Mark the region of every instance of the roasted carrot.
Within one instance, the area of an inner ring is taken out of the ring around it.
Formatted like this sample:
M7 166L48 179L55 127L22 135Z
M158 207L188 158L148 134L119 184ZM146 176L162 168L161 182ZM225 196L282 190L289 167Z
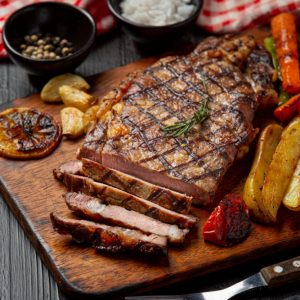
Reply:
M281 13L273 18L271 21L272 34L274 39L277 57L278 59L281 73L283 89L286 92L293 94L300 92L300 76L298 56L298 51L296 30L295 19L293 15L289 13Z
M274 112L274 116L279 120L283 122L287 121L297 114L297 113L300 108L300 94L298 94L289 99L288 101L277 108L276 108Z

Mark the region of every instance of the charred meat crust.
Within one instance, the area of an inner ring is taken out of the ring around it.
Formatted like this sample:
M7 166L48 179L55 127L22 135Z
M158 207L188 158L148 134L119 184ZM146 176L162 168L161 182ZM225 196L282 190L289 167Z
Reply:
M84 218L97 222L120 226L133 229L136 229L148 234L151 233L163 236L166 236L171 243L183 243L188 230L186 229L179 229L176 225L172 225L164 223L134 211L130 211L122 207L113 205L105 205L101 199L91 197L83 194L73 193L66 193L64 198L68 207L71 211Z
M62 217L55 213L51 213L50 216L53 227L59 234L70 234L74 240L80 243L86 243L93 246L96 250L104 252L112 253L131 252L149 255L167 255L167 238L153 234L149 235L145 235L139 231L120 227L112 227L107 225L99 224L93 222Z
M257 96L242 72L248 56L256 47L255 40L250 36L234 37L226 36L221 38L211 37L200 43L190 55L180 57L175 56L162 59L125 82L122 88L124 107L121 113L117 114L106 124L100 123L90 132L79 152L79 157L92 159L101 163L105 166L124 172L141 179L188 195L193 197L193 201L199 204L206 204L210 202L221 180L238 155L241 148L249 145L255 133L252 122L257 105ZM187 135L177 138L164 135L161 128L191 117L203 101L209 99L210 117L200 125L195 126ZM128 134L112 136L113 129L122 126L126 126Z
M183 194L155 185L139 179L139 178L131 176L113 169L108 168L94 161L87 159L82 159L82 171L84 175L93 179L96 181L111 185L112 186L144 199L148 200L168 209L181 213L187 214L190 211L192 198Z
M133 210L158 220L165 223L178 225L181 228L191 228L196 224L197 220L195 217L188 215L184 215L167 209L147 200L142 199L110 186L96 182L89 178L81 176L64 173L64 177L63 182L69 191L73 192L82 193L101 199L104 203L114 205L121 206L129 210Z
M63 181L65 171L67 173L70 173L76 175L80 175L82 174L81 169L82 171L82 162L78 160L73 160L63 163L53 170L53 174L56 179L60 181Z

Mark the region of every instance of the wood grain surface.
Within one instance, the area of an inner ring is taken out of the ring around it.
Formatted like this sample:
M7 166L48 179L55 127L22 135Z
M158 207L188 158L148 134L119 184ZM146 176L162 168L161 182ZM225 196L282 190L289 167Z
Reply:
M250 238L244 245L243 250L238 246L229 251L212 246L206 247L193 236L196 241L192 241L184 250L176 249L172 251L169 266L162 261L162 268L168 275L161 284L174 281L173 271L179 266L181 258L188 263L186 268L181 267L180 279L184 277L186 281L180 285L176 284L167 289L157 291L157 293L176 293L204 289L221 288L254 272L260 266L285 258L295 253L295 251L287 251L289 247L299 245L299 222L293 222L290 218L296 217L282 210L281 217L282 221L278 228L270 229L256 226ZM77 272L79 276L84 275L89 279L89 272L94 271L94 282L100 279L103 269L102 256L96 255L92 249L78 249L78 247L53 233L46 216L50 208L61 206L63 202L61 197L50 201L51 193L47 193L54 182L50 174L42 177L40 172L39 161L32 161L27 168L25 162L0 161L0 175L5 178L9 170L14 170L16 177L7 176L12 182L17 183L17 190L12 192L15 200L20 201L25 194L31 200L27 203L18 206L19 212L15 212L18 219L22 218L21 211L26 217L30 217L40 208L44 214L34 217L35 221L28 224L20 223L28 229L42 228L38 237L42 244L33 243L38 249L41 245L44 251L50 252L49 245L55 245L62 250L60 242L70 248L67 252L55 258L68 267L67 259L74 260L90 266L86 269L77 265ZM0 295L0 300L13 299L65 299L64 295L59 292L49 273L42 263L8 209L5 203L0 201ZM97 45L92 57L80 70L87 75L114 65L123 64L140 56L139 52L121 33L108 41L109 47L105 45ZM1 102L5 102L21 94L29 93L33 90L24 74L15 67L7 63L0 67L1 77L0 86ZM249 260L257 260L254 264L243 264L230 270L193 280L189 278L198 274L186 269L199 267L199 261L193 263L193 258L195 254L206 261L201 272L210 272ZM134 267L145 263L122 257L116 260L109 257L104 257L105 262L111 262L118 267L112 274L105 272L105 276L117 277L120 273L119 268L132 263L130 271L134 274L138 271ZM66 159L66 155L73 155L74 143L64 142L54 154L55 164ZM283 299L290 296L297 298L298 290L295 286L292 291L288 290L273 293L273 296L262 294L258 299ZM157 262L148 262L145 273L149 279L148 271L158 269ZM219 256L212 268L207 260L208 254ZM43 178L42 183L34 183L33 187L40 186L39 190L34 192L32 188L26 186L27 182L38 182ZM74 286L87 290L91 290L89 285L76 281ZM50 157L41 163L51 169L54 162ZM58 106L47 106L46 110L50 112L59 110ZM239 169L248 169L244 160L239 165ZM51 236L53 241L49 243L42 237ZM24 105L27 100L18 100L17 105ZM36 192L39 201L35 202L32 197ZM68 276L67 269L63 268L63 275ZM284 250L281 254L271 256L271 252L278 253ZM63 188L58 185L56 190L61 192ZM95 259L90 265L90 260L89 255ZM112 59L102 59L104 54ZM105 88L101 87L98 93L104 92ZM40 103L36 96L33 103ZM52 263L43 256L45 263ZM254 244L258 247L252 252ZM28 213L27 209L32 209L32 213ZM79 254L79 261L75 257ZM263 255L265 259L258 259ZM249 296L253 299L258 298Z
M5 174L1 174L0 183L0 188L8 204L29 236L33 244L38 251L58 282L65 292L75 295L81 294L98 295L109 298L122 296L133 292L142 291L181 280L185 278L219 270L274 252L299 245L300 239L300 219L297 214L283 209L279 224L276 228L254 225L249 239L239 245L227 249L204 243L201 237L201 224L207 219L209 212L203 209L193 209L192 213L200 219L200 226L193 231L185 246L181 248L170 248L168 258L149 260L129 255L114 256L97 254L92 248L77 245L68 237L59 235L53 231L49 218L49 212L54 211L69 213L61 196L65 192L65 188L53 178L52 170L61 163L69 159L74 159L80 141L70 141L64 140L53 154L43 159L28 161L16 161L0 158L1 167L5 169ZM94 94L101 97L121 80L128 73L142 68L152 63L154 59L147 59L114 69L103 73L90 79ZM228 192L239 191L242 186L241 178L249 172L250 160L248 155L242 161L238 161L226 176L218 194L218 198ZM12 104L16 106L36 107L51 114L58 119L61 105L54 105L44 104L36 94L25 99L16 99Z

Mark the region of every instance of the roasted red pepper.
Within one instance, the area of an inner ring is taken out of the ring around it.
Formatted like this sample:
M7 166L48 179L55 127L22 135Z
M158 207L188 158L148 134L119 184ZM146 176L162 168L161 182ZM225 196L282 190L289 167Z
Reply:
M282 122L285 122L289 120L294 116L297 114L299 108L300 102L300 94L297 94L291 98L286 102L277 108L275 109L274 114L275 117Z
M203 234L204 240L221 246L230 246L237 243L241 242L250 232L251 228L251 224L249 216L249 211L246 205L241 196L233 194L227 194L224 198L214 210L207 221L203 227Z

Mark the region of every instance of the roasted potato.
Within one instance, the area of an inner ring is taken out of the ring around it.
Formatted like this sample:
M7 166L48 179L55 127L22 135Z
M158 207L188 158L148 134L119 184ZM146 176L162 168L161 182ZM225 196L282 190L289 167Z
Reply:
M62 101L61 97L59 93L59 88L64 85L67 85L77 89L80 90L86 91L90 88L89 84L85 81L85 79L77 75L69 73L61 75L60 75L53 78L49 81L48 82L43 88L40 95L42 100L48 102L60 102Z
M283 203L287 208L291 210L300 211L300 158L299 158L296 169L295 170L288 188L283 200Z
M99 106L97 105L93 105L95 106L90 107L85 113L83 117L84 129L85 133L89 132L94 126L97 122L97 113L99 109Z
M292 120L284 130L282 134L281 139L276 149L266 175L265 183L262 189L264 213L268 216L271 221L275 222L277 217L277 213L281 203L287 190L300 156L300 116L298 116Z
M255 158L250 172L248 176L244 187L243 194L243 198L249 209L252 217L257 221L264 223L268 223L269 219L267 215L265 215L263 206L262 189L267 170L271 162L273 155L278 144L279 143L283 128L276 124L270 124L262 131L259 137L256 150Z
M83 91L79 90L78 89L68 85L64 85L59 88L59 94L65 106L70 107L74 107L84 112L87 111L92 104L95 99L93 96Z
M62 123L63 132L62 133L68 138L72 138L70 139L81 137L84 133L84 128L83 117L84 113L78 109L73 107L66 107L61 110L60 114Z

